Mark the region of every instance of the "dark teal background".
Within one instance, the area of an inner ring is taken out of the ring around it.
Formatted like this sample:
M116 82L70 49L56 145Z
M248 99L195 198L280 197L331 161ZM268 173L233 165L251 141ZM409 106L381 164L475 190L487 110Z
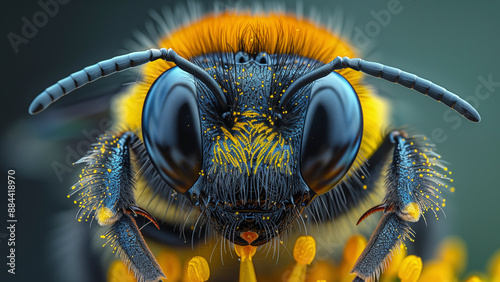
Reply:
M500 247L500 212L499 158L500 132L499 127L500 83L490 88L484 87L476 95L476 89L482 85L481 78L500 82L499 55L500 1L435 1L399 0L398 13L382 24L378 23L376 17L388 9L388 1L326 1L310 0L303 3L305 14L314 6L325 21L340 8L346 22L350 22L355 30L361 30L370 41L369 47L357 39L352 42L361 49L364 59L377 61L409 71L433 81L464 98L469 97L484 119L478 124L468 122L438 103L413 91L373 78L365 80L378 89L380 94L389 100L393 108L392 118L394 127L405 127L432 138L453 173L455 193L447 196L446 218L440 217L439 222L443 227L436 240L444 235L458 235L466 241L469 254L468 270L484 271L487 259ZM25 281L29 278L36 278L40 281L51 281L54 272L47 263L52 252L61 252L70 242L52 243L57 227L58 214L72 206L71 201L66 199L67 189L76 180L77 170L63 175L61 183L50 166L56 162L63 164L68 153L65 147L75 148L86 137L83 131L99 128L99 121L104 121L110 95L105 95L102 100L94 99L91 108L79 107L76 102L114 90L113 86L131 81L131 76L114 76L95 83L67 97L44 113L34 117L27 114L29 103L41 91L59 79L90 64L123 53L124 42L131 37L134 28L144 32L149 10L175 5L177 1L84 1L70 0L25 44L19 46L19 53L15 53L7 38L8 32L21 33L22 17L30 18L41 9L36 1L11 1L2 4L1 47L2 64L1 117L2 129L1 146L1 173L6 177L8 167L15 169L18 178L16 201L18 222L16 232L17 273L14 280L1 281ZM5 259L7 255L5 238L1 236L0 277L4 277L6 270ZM5 181L0 197L0 221L5 222L7 206ZM285 0L287 8L294 10L295 2ZM217 6L232 5L237 2L217 2ZM8 233L1 222L0 235ZM432 214L427 220L434 221Z

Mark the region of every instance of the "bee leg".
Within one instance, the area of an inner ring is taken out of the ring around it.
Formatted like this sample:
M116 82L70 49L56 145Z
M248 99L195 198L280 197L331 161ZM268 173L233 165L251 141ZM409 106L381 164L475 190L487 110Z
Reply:
M158 227L156 220L145 210L137 206L133 195L134 179L130 158L130 148L134 142L139 142L138 138L131 132L126 132L120 135L112 135L106 134L100 137L89 154L77 162L87 164L80 176L80 181L72 188L79 196L79 200L74 202L80 204L79 221L84 220L95 219L101 226L110 225L110 229L102 237L107 239L107 244L111 245L125 263L129 264L139 281L158 281L165 277L158 263L149 249L137 225L134 217L139 214L149 219Z
M404 132L394 131L388 136L394 145L394 151L392 161L389 167L386 182L386 194L382 203L370 209L363 215L358 223L371 214L380 211L385 212L367 244L350 273L356 275L355 281L373 281L379 278L380 273L385 269L393 254L403 242L407 238L411 239L414 233L407 222L417 222L420 218L422 212L433 206L431 197L440 183L435 177L441 177L433 169L428 157L433 155L437 156L425 145L420 145L416 137L408 138Z
M130 265L135 274L138 281L158 281L162 278L166 278L161 269L158 263L148 247L140 232L135 220L131 214L123 213L119 218L111 227L103 237L107 238L108 242L115 247L123 261Z

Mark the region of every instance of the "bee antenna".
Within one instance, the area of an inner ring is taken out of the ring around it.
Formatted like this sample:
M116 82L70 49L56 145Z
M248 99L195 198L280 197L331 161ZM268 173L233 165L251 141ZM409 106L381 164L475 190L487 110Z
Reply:
M280 99L280 103L283 107L292 98L293 94L306 85L329 74L335 70L350 68L357 71L361 71L372 76L379 77L391 82L397 83L408 88L413 89L431 98L444 104L457 112L469 120L475 122L479 122L481 118L477 110L466 101L455 94L436 84L405 71L374 62L367 61L357 58L351 59L347 57L337 57L331 62L303 76L295 81L286 91Z
M173 62L181 69L191 74L196 77L208 87L216 97L220 105L225 109L227 106L227 102L223 93L218 84L202 69L198 66L180 56L171 49L160 48L162 49L151 49L146 51L136 52L111 58L85 68L59 81L46 89L34 99L29 108L29 113L33 115L38 113L44 110L54 102L76 89L101 78L130 68L135 67L160 59Z

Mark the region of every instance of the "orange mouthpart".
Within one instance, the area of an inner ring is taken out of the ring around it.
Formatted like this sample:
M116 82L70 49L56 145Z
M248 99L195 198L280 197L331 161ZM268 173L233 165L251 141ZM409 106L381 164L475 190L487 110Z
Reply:
M254 232L250 231L245 232L241 233L240 237L244 240L248 242L248 244L250 244L258 238L258 234Z

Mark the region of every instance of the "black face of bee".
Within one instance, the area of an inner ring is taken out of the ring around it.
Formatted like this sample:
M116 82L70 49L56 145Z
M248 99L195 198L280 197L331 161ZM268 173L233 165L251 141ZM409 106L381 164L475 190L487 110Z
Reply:
M207 71L221 87L228 102L227 108L223 108L204 84L178 68L171 69L159 77L148 93L143 112L143 136L145 145L151 161L162 178L176 191L187 195L220 234L234 243L244 245L249 243L241 237L242 232L252 231L258 235L251 245L261 245L280 234L289 227L316 195L326 192L341 180L353 162L359 149L362 133L362 114L358 98L350 84L339 74L333 73L302 88L284 105L280 105L280 97L295 80L323 64L314 60L290 55L272 55L261 53L253 56L241 52L234 54L229 53L204 55L194 59L195 63Z

